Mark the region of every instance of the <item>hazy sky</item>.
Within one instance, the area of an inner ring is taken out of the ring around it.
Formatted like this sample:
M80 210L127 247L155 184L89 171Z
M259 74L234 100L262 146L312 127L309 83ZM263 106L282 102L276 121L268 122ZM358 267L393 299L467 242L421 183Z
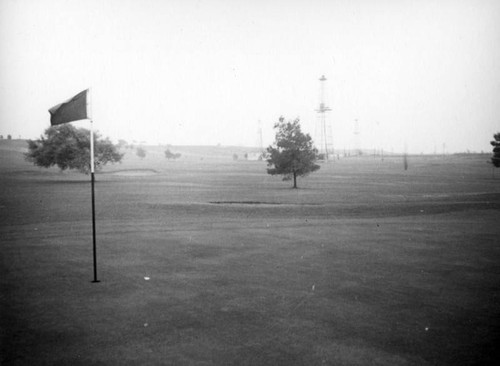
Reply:
M120 138L154 143L258 146L258 120L262 123L264 145L270 144L274 139L273 125L281 115L290 118L301 117L303 129L314 137L319 100L320 76L326 75L326 102L332 110L326 119L332 126L334 147L342 149L354 146L354 121L358 118L361 147L401 151L406 141L409 152L442 152L444 142L447 152L492 150L489 144L494 132L500 131L500 1L464 0L437 1L367 0L331 1L301 0L208 0L202 1L132 0L0 0L0 134L36 138L49 126L49 108L85 89L92 87L93 116L95 128L115 140Z

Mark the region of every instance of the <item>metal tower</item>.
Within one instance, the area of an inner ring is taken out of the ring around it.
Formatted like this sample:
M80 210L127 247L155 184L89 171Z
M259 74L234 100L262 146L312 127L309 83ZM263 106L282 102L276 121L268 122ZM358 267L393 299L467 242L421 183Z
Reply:
M262 124L260 118L258 121L258 146L261 152L264 152L263 141L262 128Z
M318 122L316 128L316 137L318 145L319 153L323 155L325 160L328 161L334 153L333 149L332 134L331 125L327 123L326 117L326 113L331 110L325 103L325 86L326 78L324 75L319 79L320 83L320 101L319 108L315 111L319 113L318 118Z
M355 119L354 130L354 145L355 155L357 156L361 155L360 139L360 135L358 119Z

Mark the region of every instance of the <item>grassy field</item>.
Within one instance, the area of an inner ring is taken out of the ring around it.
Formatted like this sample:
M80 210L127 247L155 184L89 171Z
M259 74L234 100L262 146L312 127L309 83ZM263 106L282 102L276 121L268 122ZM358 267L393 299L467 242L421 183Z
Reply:
M123 164L107 167L96 176L98 271L99 283L92 283L92 237L89 177L77 173L35 168L22 160L23 141L0 141L1 365L494 365L499 358L494 349L500 338L500 171L495 179L483 156L409 157L409 170L404 172L402 158L350 158L322 165L320 171L298 182L300 190L265 173L265 162L232 161L233 153L243 156L244 149L224 147L179 147L170 149L183 155L178 161L168 161L162 156L164 148L147 148L147 157L142 161L129 150Z

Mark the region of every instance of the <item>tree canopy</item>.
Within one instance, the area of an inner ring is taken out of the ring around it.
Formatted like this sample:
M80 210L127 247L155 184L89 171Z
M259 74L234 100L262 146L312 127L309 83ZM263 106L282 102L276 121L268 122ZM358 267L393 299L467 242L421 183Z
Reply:
M495 134L494 135L494 140L490 142L493 147L493 157L491 158L491 162L496 168L500 167L500 132L499 132Z
M63 125L54 126L47 128L42 136L36 140L28 140L28 151L25 155L25 159L37 166L48 168L56 165L62 170L71 169L75 169L87 174L90 172L90 131L83 128L77 128L70 124L61 124ZM102 139L98 133L94 133L94 154L95 168L99 169L108 163L120 162L123 156L118 151L118 149L108 138Z
M286 122L284 117L280 117L279 122L275 124L276 133L274 146L267 147L268 156L267 161L269 167L267 170L268 174L275 175L283 175L283 180L291 180L293 177L293 188L297 188L297 177L301 176L305 176L317 170L321 167L316 164L318 151L313 145L313 141L309 134L304 134L301 130L299 118Z

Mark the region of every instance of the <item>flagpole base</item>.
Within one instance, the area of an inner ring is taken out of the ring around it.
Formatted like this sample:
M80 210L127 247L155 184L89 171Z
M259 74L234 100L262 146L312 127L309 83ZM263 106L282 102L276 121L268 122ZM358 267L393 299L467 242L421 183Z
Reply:
M98 283L102 281L99 280L94 280L90 282L94 283Z

